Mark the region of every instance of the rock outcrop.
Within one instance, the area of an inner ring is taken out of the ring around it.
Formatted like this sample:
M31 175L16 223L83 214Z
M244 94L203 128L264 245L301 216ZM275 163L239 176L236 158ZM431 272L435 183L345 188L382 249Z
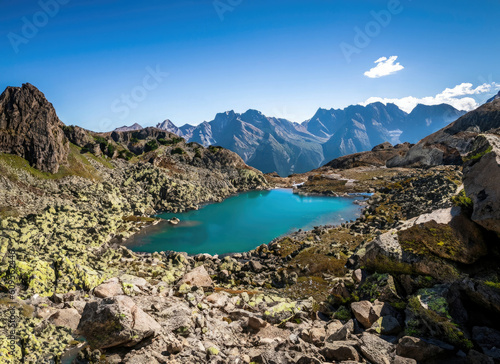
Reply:
M451 262L457 262L465 264L472 264L487 253L487 235L484 230L469 219L459 208L455 207L435 211L404 222L397 228L382 234L365 246L361 246L357 253L360 265L377 269L384 265L391 266L397 270L429 275L443 279L452 279L456 273Z
M425 166L448 165L462 165L462 156L469 152L472 142L477 135L500 127L500 99L497 99L485 104L461 117L457 120L439 131L423 139L414 146L406 153L396 156L387 162L387 167L412 167Z
M374 147L371 151L352 154L335 159L325 165L327 167L338 169L346 169L367 166L385 166L387 161L398 155L399 155L408 151L412 145L408 143L399 144L393 147L388 141Z
M47 101L43 93L31 84L23 84L23 87L8 87L0 96L0 152L17 155L29 161L31 165L38 169L46 172L55 173L59 170L59 166L66 161L69 150L69 143L62 130L63 124L58 118L52 104Z
M473 144L473 150L467 158L468 160L464 167L464 186L467 196L472 199L473 205L473 209L472 220L489 230L495 231L500 235L500 136L493 134L485 134L477 137Z

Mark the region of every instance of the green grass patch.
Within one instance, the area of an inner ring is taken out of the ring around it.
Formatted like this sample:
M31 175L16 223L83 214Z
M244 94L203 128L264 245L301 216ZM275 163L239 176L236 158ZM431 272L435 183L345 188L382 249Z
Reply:
M145 152L148 152L153 151L159 148L159 146L156 140L150 140L152 141L148 141L145 146Z
M177 154L182 155L187 153L181 148L179 147L176 148L174 148L171 152L172 155L176 155Z
M173 137L169 139L162 138L158 138L157 141L162 145L175 145L183 141L184 141L184 139L180 137Z
M464 163L465 162L473 160L478 160L488 153L492 152L492 147L490 146L485 150L481 152L475 154L471 154L463 158Z
M156 220L155 218L138 216L133 216L126 216L122 217L122 220L129 222L144 222L151 223L155 221Z
M465 190L463 189L462 189L459 194L458 194L451 199L454 205L462 208L469 216L472 214L473 208L473 204L472 199L466 196Z
M110 169L114 169L115 168L109 161L102 157L95 156L94 154L90 153L84 153L84 155L103 165L105 167Z
M499 290L500 290L500 282L486 281L485 280L484 285L485 285L491 288L493 288Z

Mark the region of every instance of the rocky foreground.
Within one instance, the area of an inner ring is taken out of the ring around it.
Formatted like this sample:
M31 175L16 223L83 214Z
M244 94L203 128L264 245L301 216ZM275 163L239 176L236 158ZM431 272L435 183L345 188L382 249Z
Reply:
M3 258L0 268L1 309L0 363L278 363L500 363L500 271L498 267L500 235L499 192L500 135L494 132L473 135L458 164L456 157L450 165L386 168L383 162L409 152L410 146L377 146L374 151L339 159L318 170L285 179L261 173L246 166L235 154L220 148L204 148L157 129L100 134L62 125L54 119L68 146L56 160L43 157L47 151L40 146L37 160L28 161L14 148L0 154L0 252ZM222 257L206 255L189 256L179 252L135 253L126 248L127 237L157 220L151 217L157 210L184 211L210 201L219 201L239 191L292 185L303 182L296 193L338 195L355 192L372 192L360 219L337 226L320 226L311 231L300 231L278 239L249 252ZM0 125L9 118L9 125L37 124L37 113L15 113L24 107L21 100L34 98L46 110L45 114L55 116L39 91L26 87L1 95ZM37 142L37 135L27 135L22 145ZM35 169L39 161L49 161L50 169Z

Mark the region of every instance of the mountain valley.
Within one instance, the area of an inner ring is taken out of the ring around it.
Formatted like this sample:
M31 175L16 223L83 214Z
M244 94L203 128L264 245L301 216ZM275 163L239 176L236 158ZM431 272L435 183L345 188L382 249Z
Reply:
M98 133L62 123L44 94L29 83L19 87L8 87L0 97L0 313L14 323L15 337L0 333L0 363L10 363L241 363L495 363L499 362L500 316L500 221L498 173L500 164L500 99L496 99L461 117L452 110L451 124L417 142L393 145L399 117L410 118L392 105L376 104L319 112L317 117L299 126L282 119L268 118L257 111L218 114L213 122L176 129L168 120L160 127ZM127 247L127 238L158 223L157 213L194 210L244 191L278 188L293 188L294 194L349 197L351 193L367 194L360 218L337 225L315 226L311 231L294 231L247 252L222 256L165 251L150 253L134 252ZM285 178L288 172L264 174L244 161L259 163L272 173L278 162L302 168L317 163L314 168ZM435 108L417 107L413 118L428 126L424 118ZM445 121L440 113L428 127ZM325 161L325 144L333 157ZM259 155L273 156L268 160L259 160ZM232 148L213 145L226 142Z

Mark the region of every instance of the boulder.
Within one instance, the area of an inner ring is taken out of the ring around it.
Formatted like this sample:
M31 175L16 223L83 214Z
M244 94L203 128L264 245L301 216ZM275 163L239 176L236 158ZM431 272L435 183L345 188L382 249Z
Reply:
M201 265L188 273L178 282L178 286L181 286L183 284L187 284L191 286L201 287L208 288L213 286L213 282L211 278L203 265Z
M477 327L473 327L473 339L481 348L485 354L491 357L496 359L500 359L500 331L491 328L485 327L479 327L475 326Z
M308 330L303 330L300 335L300 338L307 342L319 347L319 346L323 346L323 342L325 341L326 333L326 331L324 327L314 327Z
M379 316L375 312L372 304L368 301L361 301L359 302L353 302L351 305L351 309L356 319L366 328L370 328L374 322L378 320Z
M374 364L390 364L394 355L395 346L391 343L375 335L366 332L365 331L361 337L362 345L359 347L364 357Z
M339 331L344 325L340 320L332 320L332 321L325 325L326 332L326 336L328 337L333 334Z
M326 341L329 342L333 342L337 341L346 340L349 338L350 334L354 332L354 322L352 319L342 326L339 327L337 323L334 324L336 325L329 325L327 328L327 336Z
M473 205L473 209L472 220L489 230L494 231L500 235L500 136L489 134L485 134L477 137L473 145L473 151L469 155L470 160L464 166L464 174L463 179L465 191L468 197L472 199Z
M367 275L366 272L360 269L356 269L353 273L353 279L354 279L356 283L361 283L365 280Z
M311 356L301 356L299 360L295 363L298 364L320 364L323 363L319 360Z
M475 350L470 350L467 356L467 363L472 364L495 364L495 360L493 358L479 352Z
M394 360L393 364L417 364L417 361L413 359L409 358L407 358L396 355L394 359Z
M415 337L405 336L399 340L396 349L397 355L408 358L414 359L418 362L423 361L443 355L449 355L453 350L453 346L436 340L425 340Z
M435 210L430 213L421 215L403 222L399 227L382 234L370 242L358 248L356 255L360 265L382 272L388 267L402 273L417 273L432 276L439 279L454 276L454 269L450 265L436 259L434 257L467 264L472 264L487 253L487 242L488 236L482 228L470 220L464 212L458 207Z
M133 346L148 337L158 334L162 328L154 319L139 308L129 296L115 296L87 303L84 310L77 331L84 336L93 349L101 349L119 346Z
M261 272L264 268L260 262L253 260L252 259L249 263L250 267L252 271L257 273Z
M63 309L59 309L48 318L48 321L52 323L57 326L63 326L69 328L73 331L76 330L80 321L81 317L77 310L73 308L67 308Z
M96 297L103 298L112 297L125 294L124 293L121 285L119 282L118 278L113 278L101 284L94 289L94 293Z
M358 362L359 360L359 355L357 351L354 346L358 345L356 341L345 341L347 342L342 342L326 343L324 348L321 351L321 353L327 361L345 361L350 360Z
M484 317L485 325L490 319L488 315L500 316L500 290L486 285L484 281L469 279L464 279L459 285L460 289L475 305L479 306L477 311L481 311L482 316L487 315Z
M148 284L148 282L143 278L132 275L126 274L124 274L119 277L120 282L127 285L132 285L141 289L144 289Z
M268 323L264 320L255 316L250 316L248 319L248 321L247 326L255 330L260 330L260 329L265 327L268 326Z
M371 326L369 331L384 335L396 335L403 330L397 319L391 316L385 316L381 317Z

